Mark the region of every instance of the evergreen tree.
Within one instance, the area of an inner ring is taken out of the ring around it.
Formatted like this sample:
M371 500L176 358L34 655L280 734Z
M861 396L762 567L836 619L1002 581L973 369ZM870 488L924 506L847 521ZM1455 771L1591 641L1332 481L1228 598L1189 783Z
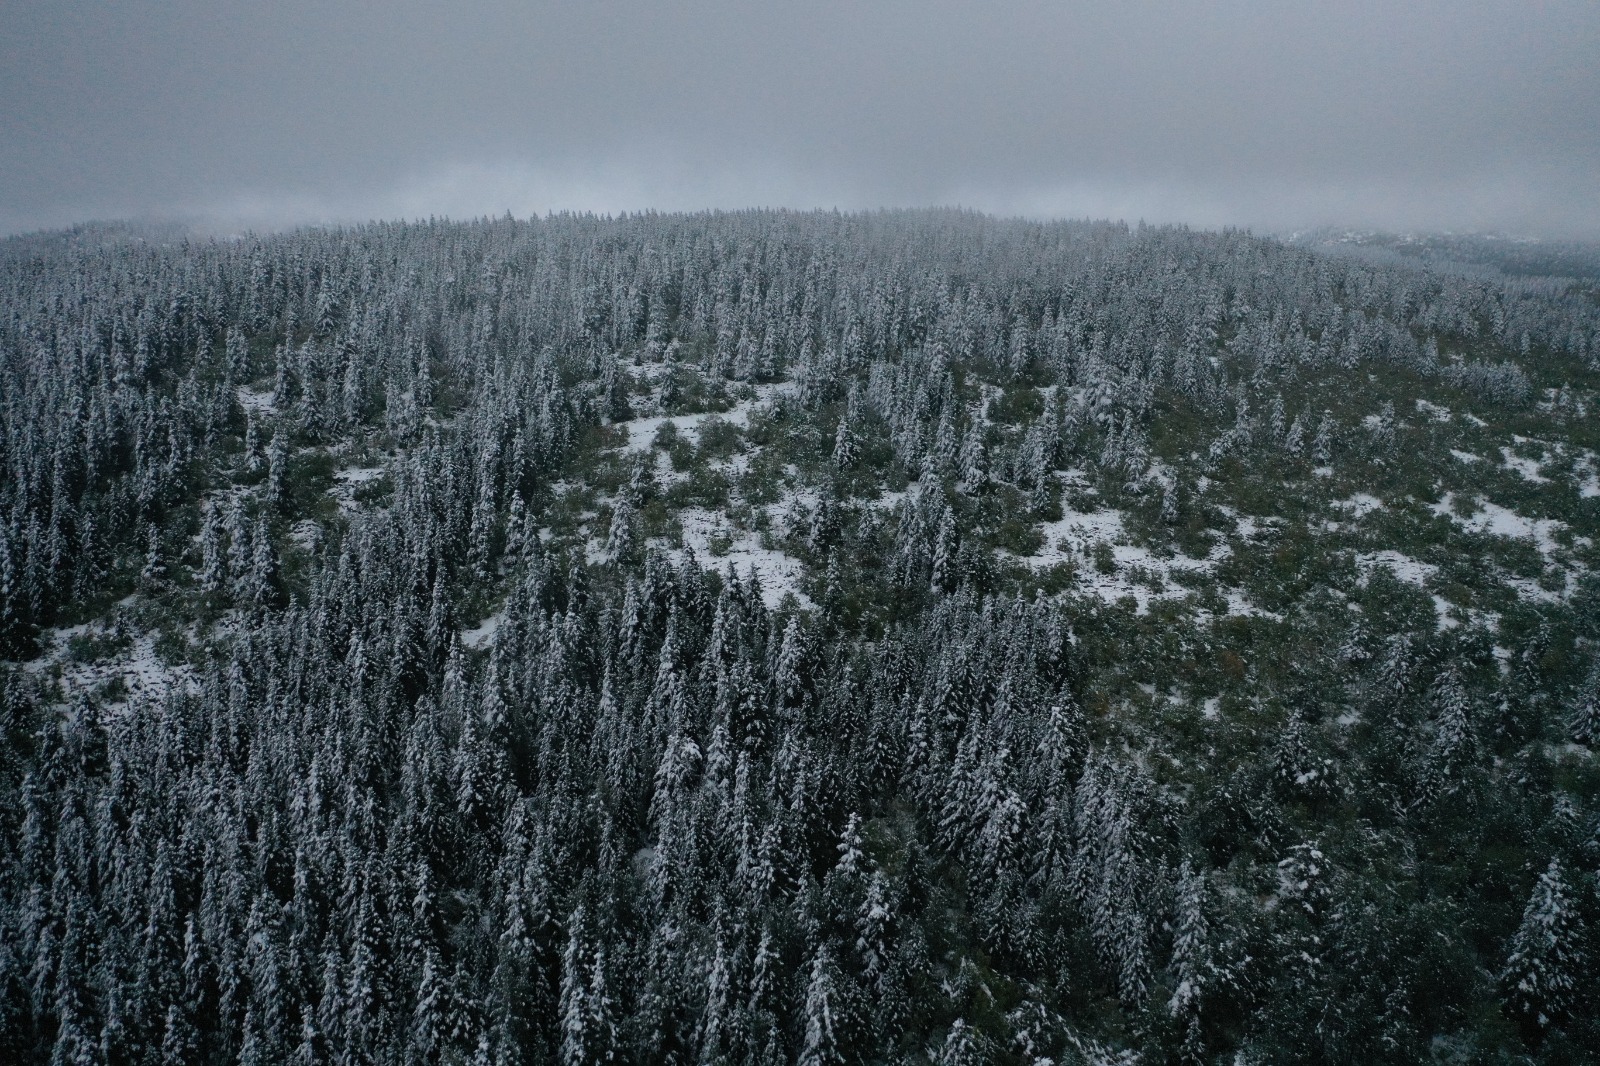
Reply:
M1185 1059L1192 1062L1204 1061L1201 1015L1205 993L1214 973L1208 938L1208 923L1205 911L1205 875L1196 872L1186 861L1180 871L1176 893L1175 924L1171 965L1174 987L1168 1003L1168 1012L1182 1029L1182 1052Z
M1523 913L1522 922L1508 944L1506 961L1500 975L1507 1011L1535 1035L1566 1022L1577 1003L1584 974L1583 930L1580 916L1569 894L1561 864L1553 858L1545 872L1539 876Z
M819 947L813 956L804 1000L804 1032L800 1053L796 1061L803 1066L823 1066L828 1063L845 1061L837 1042L836 1023L839 995L835 985L832 959L826 947Z
M1574 742L1591 746L1600 740L1600 655L1596 655L1580 687L1573 702L1573 709L1569 722L1569 731Z

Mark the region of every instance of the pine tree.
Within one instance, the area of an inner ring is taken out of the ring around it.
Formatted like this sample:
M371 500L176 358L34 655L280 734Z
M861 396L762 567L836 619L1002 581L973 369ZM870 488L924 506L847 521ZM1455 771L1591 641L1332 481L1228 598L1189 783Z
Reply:
M430 947L423 955L416 1001L410 1025L410 1039L407 1049L407 1063L424 1064L438 1062L445 1042L445 1018L447 1006L444 1000L445 991L438 972L441 963L436 951Z
M1383 655L1378 668L1379 683L1386 692L1398 697L1404 697L1410 689L1416 664L1411 635L1403 633L1393 635L1386 640Z
M1290 455L1296 457L1300 456L1305 446L1305 428L1301 418L1297 414L1283 437L1283 448Z
M1286 446L1286 413L1283 399L1281 394L1275 396L1270 407L1269 418L1270 429L1274 442Z
M801 671L806 655L806 642L797 618L791 617L786 625L772 672L772 688L775 706L780 709L798 707L804 696L804 683Z
M839 858L835 869L844 877L853 880L862 875L865 857L862 851L861 822L859 814L852 813L849 817L840 837L837 847Z
M607 537L606 549L615 560L621 561L631 557L635 540L634 526L635 522L633 507L625 496L619 499L614 507Z
M727 954L719 932L705 977L705 1006L701 1017L697 1042L700 1062L715 1062L723 1060L729 1035L731 982Z
M836 1031L836 1014L839 998L835 983L831 956L825 946L817 949L813 956L804 1003L804 1031L802 1048L797 1059L798 1066L819 1066L844 1061L844 1055L838 1045Z
M888 895L887 883L881 872L875 871L867 881L866 891L856 916L855 928L857 936L855 947L861 962L863 977L869 986L881 992L887 976L890 949L888 941L893 915Z
M986 452L983 434L983 424L976 418L972 418L961 445L957 461L959 469L958 490L970 495L979 493L987 483L988 476Z
M1168 1003L1168 1013L1183 1028L1182 1051L1186 1061L1203 1062L1204 1049L1201 1031L1200 1015L1205 994L1213 973L1210 951L1208 922L1205 912L1206 876L1185 862L1180 869L1176 897L1173 947L1171 963L1174 988Z
M199 579L201 588L207 592L217 592L224 588L227 580L227 567L221 518L216 507L208 504L203 512L200 539L202 565Z
M248 383L252 376L247 342L244 333L236 326L230 326L226 333L225 344L226 364L230 380L242 383Z
M1573 709L1569 722L1569 731L1574 742L1591 746L1600 743L1600 653L1593 660L1584 682L1580 685L1573 704Z
M1312 456L1318 463L1325 464L1331 461L1334 442L1334 427L1331 412L1324 410L1318 424L1317 430L1312 445Z
M250 581L253 567L254 551L252 536L252 526L245 514L241 501L236 497L230 502L225 522L227 541L226 565L228 588L230 594L237 603L249 603L254 596Z
M152 523L147 527L145 540L147 545L144 562L140 575L140 583L147 593L159 587L166 577L166 567L162 554L161 536L157 527Z
M251 539L252 551L249 581L250 602L259 608L268 607L275 598L278 576L278 558L271 540L270 531L264 518L257 518Z
M1464 770L1475 760L1477 744L1471 720L1471 705L1458 670L1452 665L1440 677L1435 686L1434 699L1437 708L1436 725L1423 770L1422 799L1428 800L1459 788Z
M854 425L853 412L848 412L840 419L835 435L835 441L831 460L838 470L845 471L852 469L858 461L860 448Z
M1395 449L1396 431L1394 406L1392 401L1385 401L1376 416L1369 420L1370 436L1374 453L1380 457L1386 456Z
M1569 894L1560 862L1553 858L1545 872L1539 877L1523 913L1521 924L1509 942L1507 959L1500 975L1506 1010L1535 1035L1565 1022L1576 1004L1584 972L1582 946L1583 930L1580 916Z
M942 512L934 542L932 569L932 586L935 591L952 591L958 579L958 558L959 544L953 512L947 504Z
M989 1060L982 1040L963 1019L958 1018L951 1025L934 1059L938 1066L976 1066Z
M1274 751L1273 768L1275 782L1285 796L1314 801L1327 797L1333 790L1333 763L1328 759L1316 757L1312 750L1308 727L1302 713L1296 711L1290 715Z
M566 948L561 961L560 994L560 1060L568 1066L584 1066L592 1061L591 1009L589 1004L583 935L584 911L580 905L568 922L569 933Z
M263 501L269 508L276 509L281 508L284 500L284 480L287 474L288 458L285 431L281 425L275 429L267 448L267 461L268 469L263 494Z

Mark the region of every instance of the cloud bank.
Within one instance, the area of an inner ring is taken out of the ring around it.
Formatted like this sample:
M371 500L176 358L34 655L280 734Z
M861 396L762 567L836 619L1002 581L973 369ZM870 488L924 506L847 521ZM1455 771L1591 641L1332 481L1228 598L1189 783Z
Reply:
M0 2L0 232L102 217L179 217L245 227L389 217L764 206L837 208L956 203L1006 214L1110 217L1282 229L1328 224L1600 237L1600 5L1584 2L1143 3L816 2L800 5L604 0L584 4L303 2Z

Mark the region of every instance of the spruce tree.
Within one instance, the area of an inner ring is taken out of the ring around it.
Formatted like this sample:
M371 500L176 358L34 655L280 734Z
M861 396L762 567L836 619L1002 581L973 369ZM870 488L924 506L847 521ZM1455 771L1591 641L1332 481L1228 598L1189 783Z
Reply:
M1507 1012L1535 1037L1567 1021L1578 1002L1586 972L1583 945L1583 925L1559 861L1553 858L1536 882L1523 912L1521 923L1507 946L1507 958L1499 976Z

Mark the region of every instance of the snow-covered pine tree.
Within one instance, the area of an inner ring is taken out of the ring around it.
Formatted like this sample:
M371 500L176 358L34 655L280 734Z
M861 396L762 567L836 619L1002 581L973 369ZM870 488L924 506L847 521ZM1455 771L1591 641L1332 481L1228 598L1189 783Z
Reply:
M1581 917L1567 885L1565 873L1559 861L1554 858L1538 878L1523 912L1521 923L1507 946L1507 958L1500 975L1507 1012L1536 1035L1564 1023L1577 1003L1586 972Z
M805 994L803 1012L804 1026L801 1048L796 1061L799 1066L826 1066L830 1063L845 1061L836 1032L836 1013L839 1007L839 995L832 957L826 946L819 946L813 954Z
M1570 735L1575 742L1593 747L1600 742L1600 654L1596 654L1592 660L1590 667L1573 700L1573 708L1568 722Z

